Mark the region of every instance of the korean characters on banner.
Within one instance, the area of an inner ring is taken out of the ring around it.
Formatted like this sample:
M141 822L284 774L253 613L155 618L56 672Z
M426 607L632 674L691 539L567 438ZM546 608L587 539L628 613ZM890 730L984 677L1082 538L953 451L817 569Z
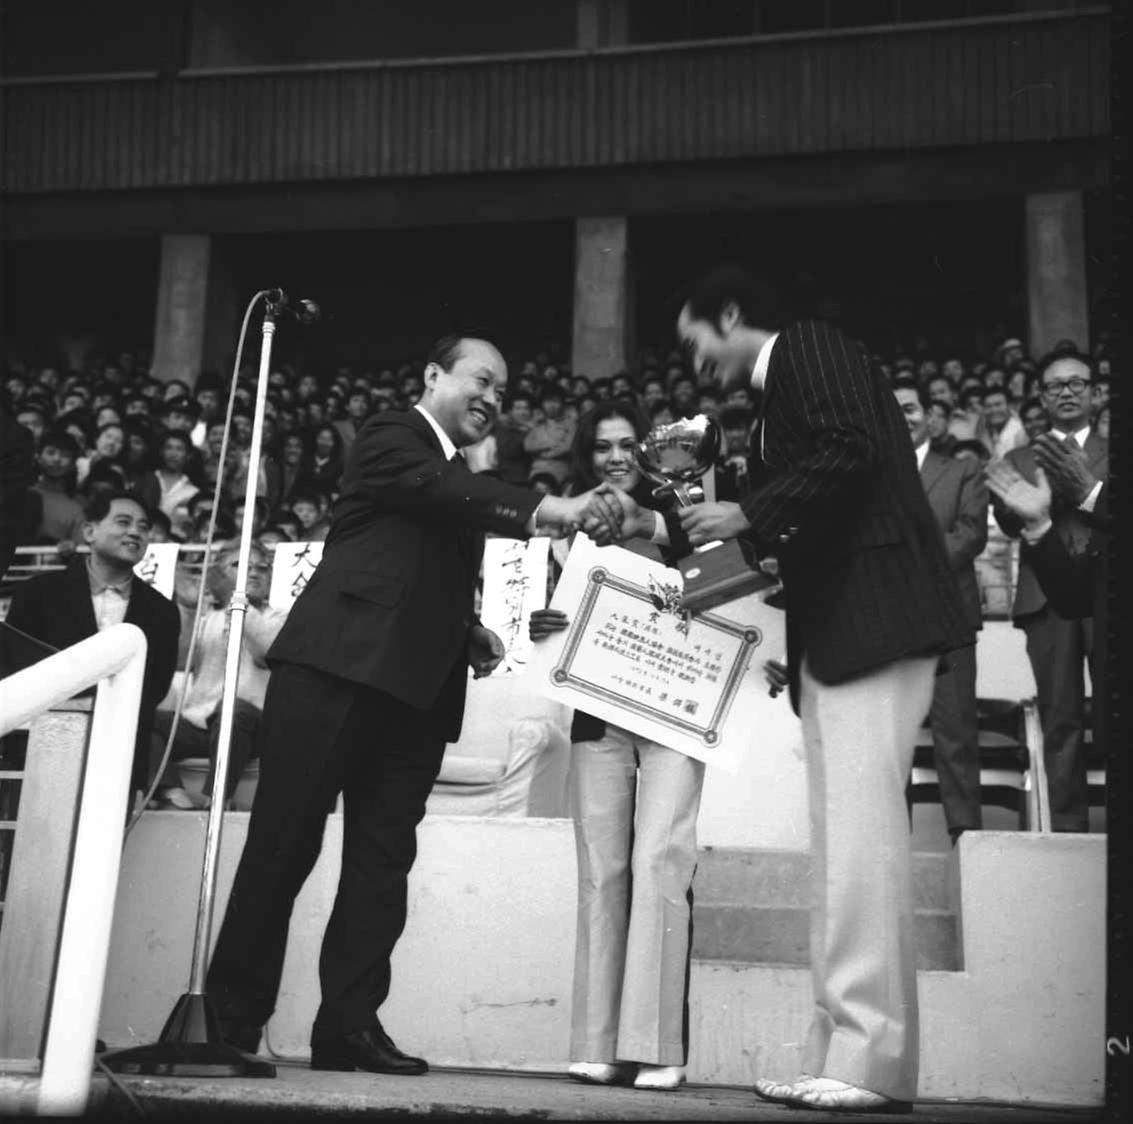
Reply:
M735 774L776 704L764 684L763 662L769 658L785 660L785 627L783 611L765 605L770 588L723 604L707 612L688 615L681 610L681 572L617 547L598 548L584 535L577 536L551 603L569 617L569 627L534 646L528 670L534 690Z
M288 611L313 574L322 557L324 545L322 541L307 542L281 542L276 545L273 564L269 600L270 607Z
M532 610L545 608L546 602L550 539L536 536L527 541L505 537L491 537L486 540L483 561L483 586L480 613L482 623L500 637L505 649L505 657L492 674L498 678L523 672L529 662L533 646L528 634L528 620Z
M179 544L175 542L150 543L143 558L134 567L135 575L158 592L169 599L173 597L178 560Z

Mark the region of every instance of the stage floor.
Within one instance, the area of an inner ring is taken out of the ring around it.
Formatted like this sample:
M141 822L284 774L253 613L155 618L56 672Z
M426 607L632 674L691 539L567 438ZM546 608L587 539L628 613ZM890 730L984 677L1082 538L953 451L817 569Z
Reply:
M799 1124L840 1118L826 1113L789 1109L759 1101L749 1089L721 1086L687 1086L675 1094L581 1085L561 1075L447 1069L412 1078L316 1072L299 1063L281 1063L276 1079L223 1079L118 1077L145 1112L146 1119L219 1120L341 1119L430 1117L533 1120L778 1121ZM919 1102L910 1116L854 1114L853 1120L914 1121L918 1124L1080 1124L1100 1118L1100 1110L989 1103ZM91 1115L100 1119L136 1119L136 1107L101 1075L97 1078L99 1106Z

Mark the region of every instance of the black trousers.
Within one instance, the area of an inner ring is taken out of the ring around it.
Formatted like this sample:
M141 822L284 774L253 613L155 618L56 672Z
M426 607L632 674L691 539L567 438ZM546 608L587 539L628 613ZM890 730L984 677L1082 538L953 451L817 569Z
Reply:
M930 718L934 747L934 759L938 776L941 802L949 830L978 829L982 826L979 737L976 685L976 649L974 644L949 652L949 668L935 679Z
M1093 644L1093 619L1065 619L1047 605L1037 613L1019 619L1018 624L1025 630L1027 651L1036 683L1049 792L1052 825L1053 831L1088 832L1087 747L1085 741L1085 661L1091 657Z
M344 829L342 864L336 900L324 933L319 965L322 1000L312 1031L312 1041L371 1027L390 987L390 956L406 922L407 877L416 855L416 828L441 765L445 744L442 724L432 713L416 710L378 691L302 666L283 664L273 670L267 691L261 729L260 776L247 837L208 974L207 989L220 1015L262 1025L272 1015L280 983L293 901L319 856L326 819L340 791L343 795Z

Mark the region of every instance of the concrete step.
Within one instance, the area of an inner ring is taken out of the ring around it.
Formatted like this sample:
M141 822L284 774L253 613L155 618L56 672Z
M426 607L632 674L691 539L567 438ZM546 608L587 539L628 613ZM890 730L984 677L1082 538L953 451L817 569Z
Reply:
M812 870L811 856L805 852L720 848L705 848L700 853L695 883L693 956L698 959L756 964L802 965L809 964L809 916ZM959 927L953 903L956 899L954 862L951 854L914 852L913 861L918 968L929 970L956 971L962 967Z
M698 900L694 907L693 945L692 954L695 959L766 965L809 965L809 910L801 908L769 907L734 905L702 905ZM948 911L918 910L915 916L915 940L918 968L924 970L957 971L962 967L956 915Z

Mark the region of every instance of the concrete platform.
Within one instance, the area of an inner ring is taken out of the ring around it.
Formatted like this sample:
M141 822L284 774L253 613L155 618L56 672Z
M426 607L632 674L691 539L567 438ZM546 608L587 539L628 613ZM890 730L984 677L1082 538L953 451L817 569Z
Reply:
M582 1085L559 1075L445 1069L417 1078L313 1072L301 1064L280 1063L276 1079L117 1078L121 1089L98 1077L98 1105L88 1115L97 1120L137 1119L139 1107L147 1120L222 1121L406 1119L416 1117L526 1120L627 1121L762 1121L799 1124L840 1119L828 1113L797 1110L762 1102L746 1087L688 1085L674 1094ZM979 1102L921 1101L910 1114L854 1114L851 1120L954 1124L1081 1124L1101 1119L1101 1110Z

